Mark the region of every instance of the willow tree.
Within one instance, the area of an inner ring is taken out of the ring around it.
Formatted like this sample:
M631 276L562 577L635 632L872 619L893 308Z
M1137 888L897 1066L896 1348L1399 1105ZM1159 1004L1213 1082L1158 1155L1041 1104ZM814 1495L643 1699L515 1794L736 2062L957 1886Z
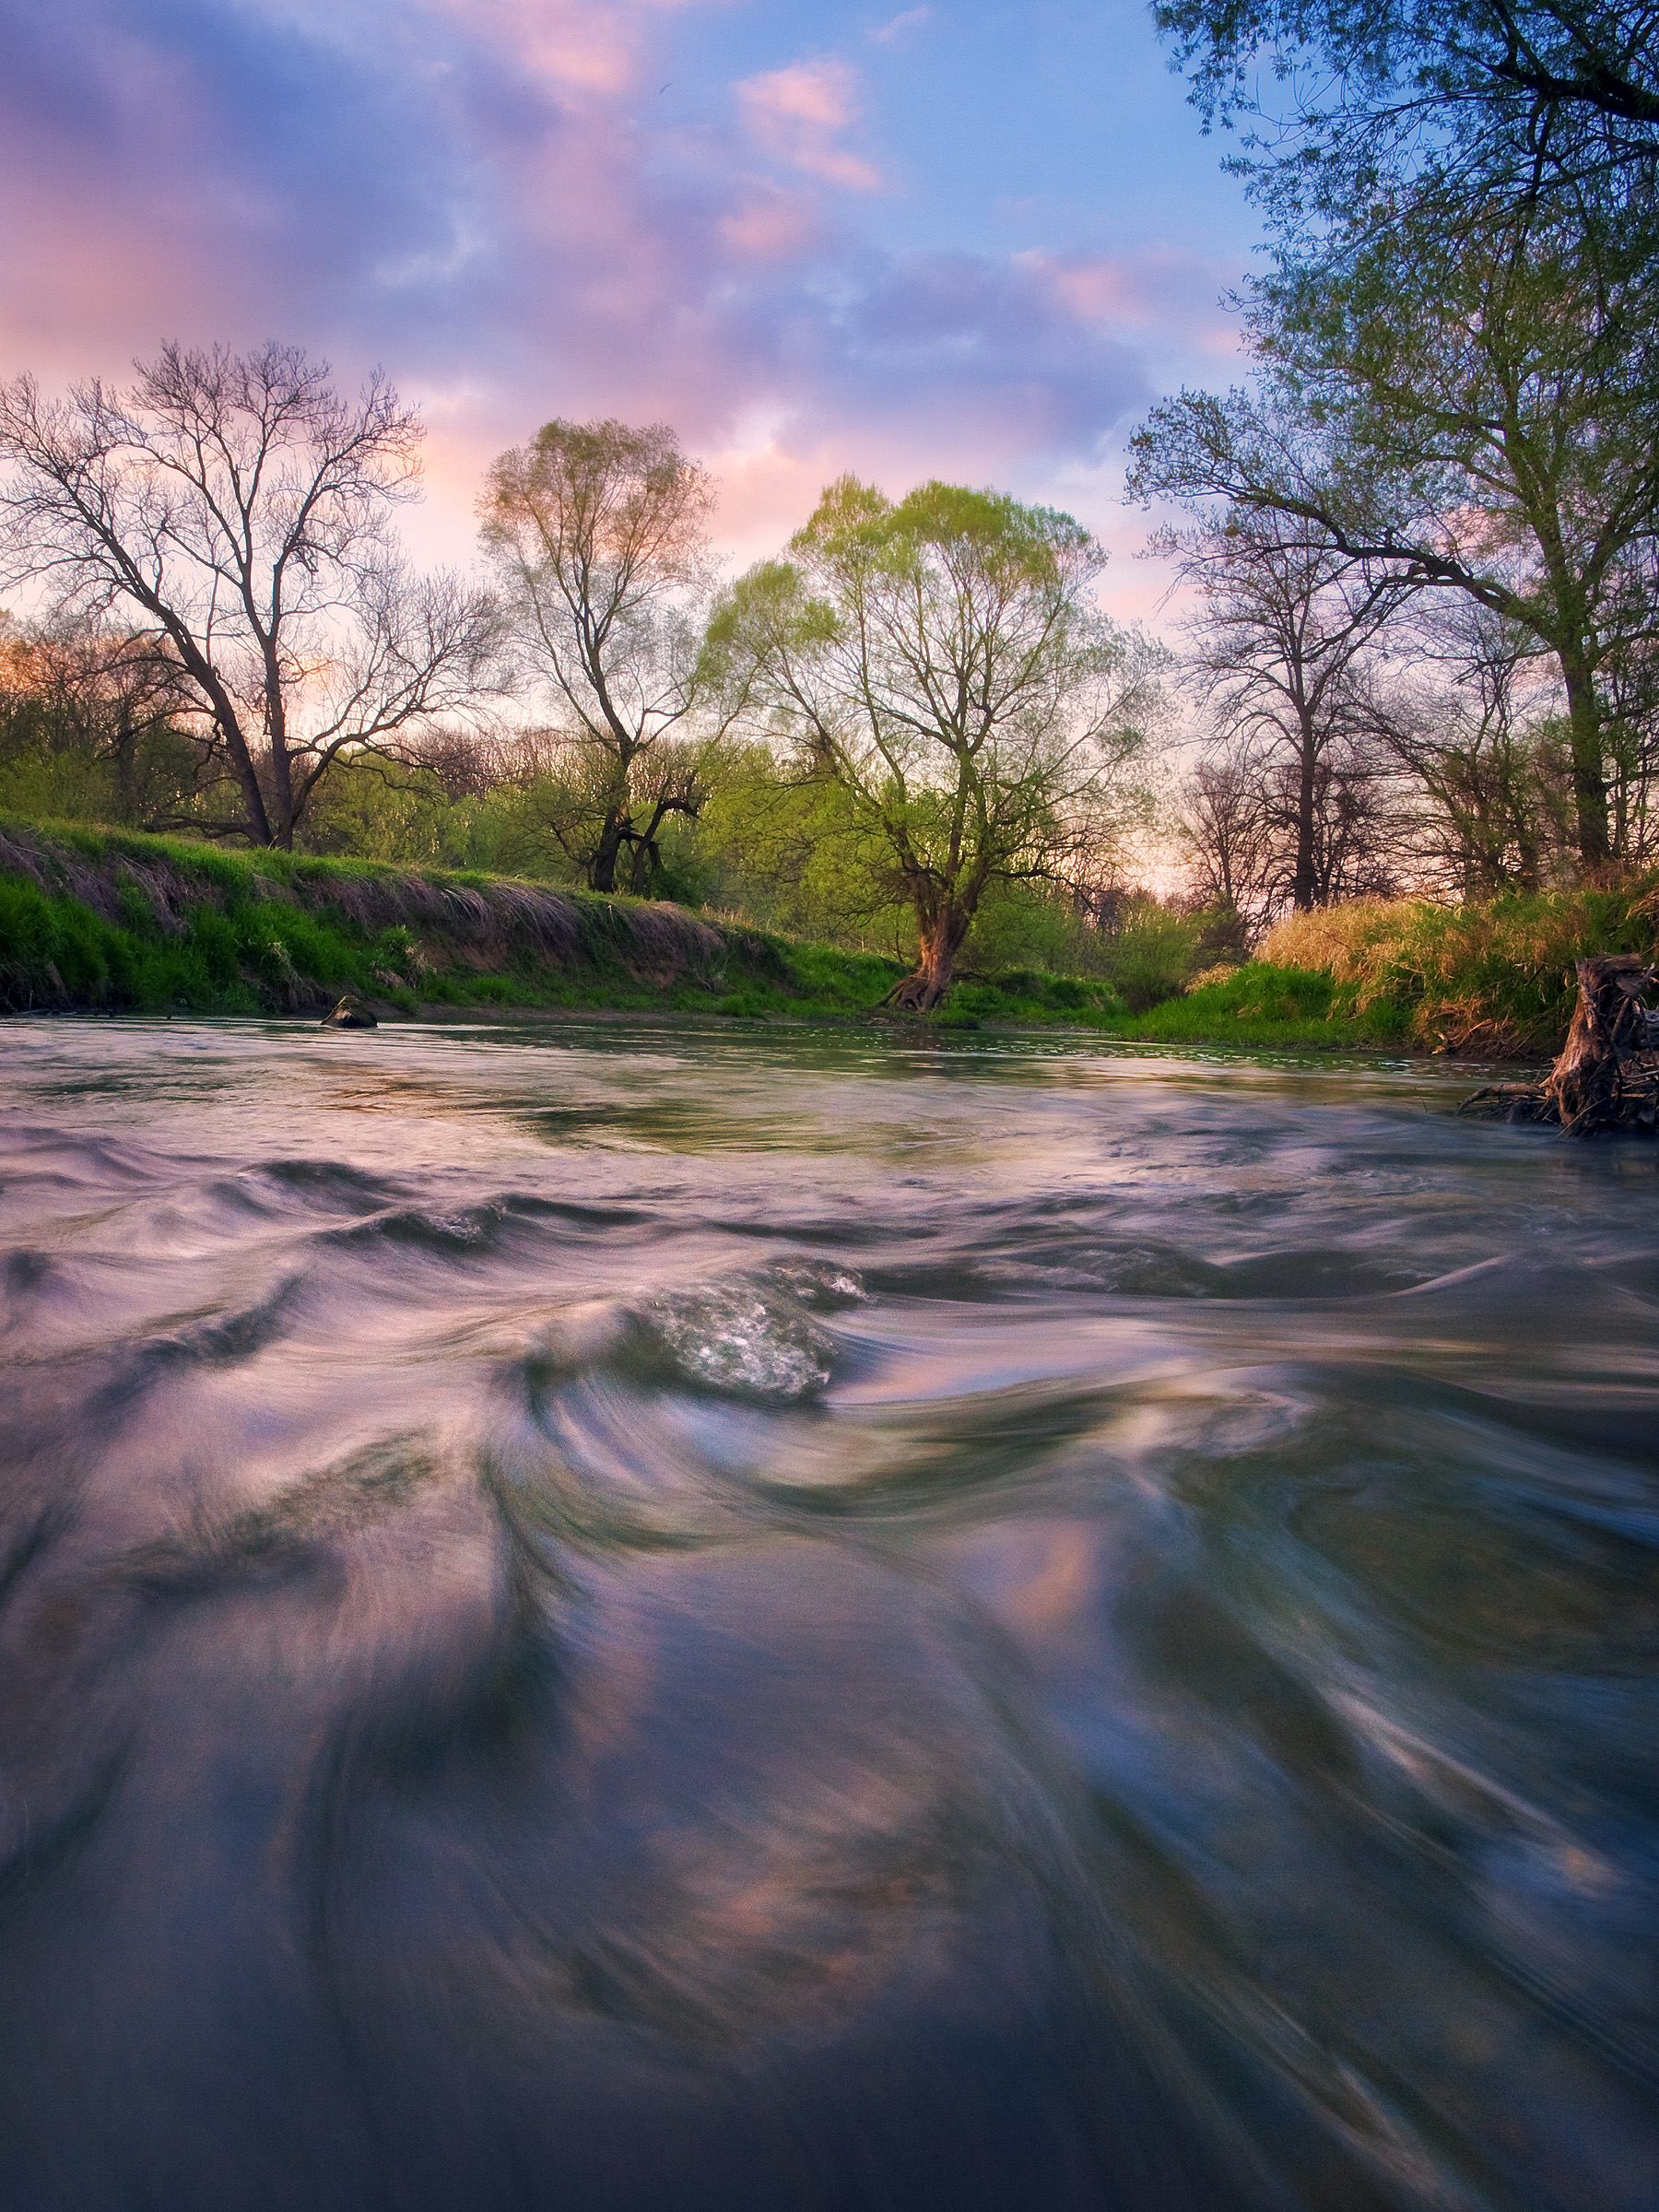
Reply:
M713 495L708 474L685 455L665 425L636 429L610 419L584 424L556 419L493 463L478 509L484 538L520 647L551 701L558 726L542 745L541 811L546 828L595 890L613 891L626 854L630 888L645 889L664 824L674 814L695 818L706 795L704 769L711 734L698 717L710 690L702 677L697 603L707 568L707 533Z
M353 403L335 392L326 363L310 361L301 349L272 344L246 356L167 345L125 392L92 379L55 403L27 374L0 388L0 460L12 465L0 488L0 582L28 579L44 591L59 620L116 618L167 665L220 778L239 801L229 818L194 817L198 827L286 849L332 765L354 754L398 752L407 734L467 707L489 680L496 631L490 601L448 576L415 577L400 556L390 527L393 510L417 494L421 426L378 371Z
M723 597L710 628L707 664L740 682L751 710L815 771L839 783L886 895L913 911L918 942L917 969L895 992L898 1004L921 1010L939 1004L986 888L996 880L1063 877L1069 862L1095 848L1122 771L1144 747L1159 653L1113 627L1094 606L1093 588L1106 556L1072 517L992 493L930 481L897 503L849 475L831 485L782 560L759 564Z

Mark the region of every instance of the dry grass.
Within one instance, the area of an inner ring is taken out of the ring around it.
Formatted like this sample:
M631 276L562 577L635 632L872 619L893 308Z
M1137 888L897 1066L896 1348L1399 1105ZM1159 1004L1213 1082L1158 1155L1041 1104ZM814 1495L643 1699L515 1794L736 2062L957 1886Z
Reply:
M1652 955L1659 924L1659 875L1650 872L1618 889L1589 888L1510 897L1490 902L1441 908L1425 901L1365 900L1287 919L1265 937L1256 956L1265 962L1328 973L1345 990L1344 1005L1359 1013L1387 1000L1407 1013L1411 1040L1421 1045L1491 1057L1526 1057L1559 1051L1573 1002L1572 963L1583 957L1624 952Z

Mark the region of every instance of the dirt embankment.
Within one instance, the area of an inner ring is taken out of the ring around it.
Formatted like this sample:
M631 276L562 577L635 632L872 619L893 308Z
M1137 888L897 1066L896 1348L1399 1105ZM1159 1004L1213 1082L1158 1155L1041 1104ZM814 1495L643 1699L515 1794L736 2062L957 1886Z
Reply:
M691 994L712 1004L745 987L788 991L792 978L782 947L760 933L713 925L676 906L573 892L531 883L194 848L175 840L0 824L0 1008L299 1012L326 1006L346 990L410 1010L419 1004L645 1004Z

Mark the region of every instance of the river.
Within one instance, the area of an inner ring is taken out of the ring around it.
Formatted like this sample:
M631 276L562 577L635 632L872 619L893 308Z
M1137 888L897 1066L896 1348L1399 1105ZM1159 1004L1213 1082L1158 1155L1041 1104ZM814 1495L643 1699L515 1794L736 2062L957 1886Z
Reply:
M1641 2209L1659 2205L1659 1219L1653 1145L1459 1123L1470 1073L1427 1064L1110 1050L1086 1040L520 1024L332 1034L289 1023L36 1021L0 1030L6 1445L0 1487L0 2199L18 2212L903 2212Z

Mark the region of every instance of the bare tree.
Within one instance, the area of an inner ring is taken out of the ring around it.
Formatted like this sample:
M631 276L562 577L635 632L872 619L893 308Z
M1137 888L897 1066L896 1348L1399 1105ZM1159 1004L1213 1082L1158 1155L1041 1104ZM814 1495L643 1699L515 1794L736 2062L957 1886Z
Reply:
M702 764L721 728L699 728L700 711L713 698L700 655L700 604L709 582L707 531L714 494L707 473L684 455L665 425L635 429L611 419L582 425L557 419L494 462L479 506L484 541L501 582L518 640L564 724L546 747L537 789L546 829L596 890L613 891L625 851L631 888L644 889L658 864L660 834L669 815L696 818L707 794Z
M1375 778L1362 756L1372 712L1365 667L1385 623L1408 594L1406 584L1369 577L1361 566L1313 541L1293 518L1232 509L1224 519L1156 535L1153 548L1178 556L1180 579L1197 592L1198 610L1188 622L1187 680L1230 744L1233 783L1249 772L1255 778L1256 809L1252 839L1266 825L1277 830L1269 860L1258 855L1294 907L1304 910L1327 901L1335 884L1355 878L1367 824L1377 818L1374 803L1359 803L1359 788ZM1229 799L1241 834L1249 806L1237 789Z
M416 495L420 425L377 371L353 405L333 391L326 363L310 363L301 349L271 344L251 356L166 346L125 394L93 379L58 404L45 401L29 375L0 388L0 454L13 468L0 494L0 577L42 581L64 614L133 613L179 672L220 773L239 796L234 818L201 826L286 848L329 766L353 750L394 751L404 734L430 717L465 709L488 679L496 634L490 601L448 575L418 580L400 556L390 529L392 509Z
M1296 892L1307 868L1312 906L1325 906L1360 896L1392 897L1400 886L1393 850L1398 821L1387 758L1372 733L1361 729L1346 733L1323 749L1313 766L1311 789L1302 760L1282 758L1270 764L1263 787L1263 815L1270 838L1266 888L1268 911L1297 905Z
M1234 740L1202 760L1180 788L1177 834L1192 872L1194 891L1203 902L1228 908L1256 922L1262 919L1270 898L1274 859L1274 841L1266 808L1263 765L1248 740Z
M1481 608L1420 608L1413 666L1380 700L1373 723L1378 738L1402 772L1407 795L1404 811L1413 863L1429 884L1455 897L1490 898L1508 888L1534 889L1561 872L1571 850L1571 769L1555 735L1559 688L1543 678L1536 644L1517 628Z

